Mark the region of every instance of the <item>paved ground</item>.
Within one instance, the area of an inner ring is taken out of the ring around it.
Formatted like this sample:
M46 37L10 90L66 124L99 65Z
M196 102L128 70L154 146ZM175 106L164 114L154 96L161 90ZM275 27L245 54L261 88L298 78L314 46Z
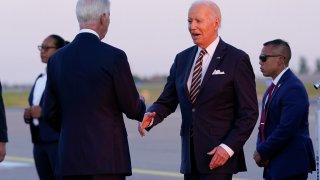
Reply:
M126 179L131 180L179 180L183 179L181 174L179 173L180 159L180 139L179 132L181 120L180 110L171 115L161 124L156 127L143 138L140 137L137 131L137 121L127 120L126 124L130 146L132 164L133 168L133 176ZM7 144L7 155L5 161L0 164L0 180L38 180L32 157L32 147L29 129L23 122L22 117L23 109L19 108L11 108L6 110L9 132L9 137L10 143ZM256 128L245 146L246 159L248 171L244 173L240 173L234 176L234 180L255 180L262 179L262 170L256 166L252 158L252 154L255 148ZM310 108L310 129L314 143L315 143L314 127L315 101ZM309 179L316 179L314 172L312 175L309 175Z

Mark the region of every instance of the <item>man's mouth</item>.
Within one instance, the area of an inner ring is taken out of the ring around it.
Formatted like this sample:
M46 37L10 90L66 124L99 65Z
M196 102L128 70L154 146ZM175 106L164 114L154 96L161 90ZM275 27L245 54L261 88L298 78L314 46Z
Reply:
M192 36L196 38L200 36L202 34L198 33L192 33Z

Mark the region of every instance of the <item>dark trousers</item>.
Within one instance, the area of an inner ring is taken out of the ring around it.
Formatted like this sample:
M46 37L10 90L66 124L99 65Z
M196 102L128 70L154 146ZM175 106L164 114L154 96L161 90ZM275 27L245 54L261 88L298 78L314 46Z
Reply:
M64 175L63 180L125 180L126 178L126 176L124 175L81 175L77 176L65 176Z
M54 142L52 143L42 143L34 144L33 153L36 169L40 180L56 180L61 179L54 176L54 171L56 163L57 157L58 142Z
M282 179L278 179L281 180L307 180L308 178L308 173L303 173L301 174L300 174L289 177ZM265 178L264 176L265 180L279 180L277 179L273 179L268 175L270 174L265 173Z
M196 164L196 162L194 152L194 146L193 139L191 136L190 142L190 146L191 164L191 174L185 174L184 176L184 180L232 180L232 174L202 174L200 173ZM208 167L209 169L209 165L208 163Z

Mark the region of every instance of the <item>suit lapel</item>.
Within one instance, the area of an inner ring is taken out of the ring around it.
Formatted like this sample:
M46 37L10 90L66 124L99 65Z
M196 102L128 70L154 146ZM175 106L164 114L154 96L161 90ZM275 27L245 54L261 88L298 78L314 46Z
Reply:
M267 112L269 108L268 108L275 96L277 95L278 91L282 86L285 82L287 78L289 78L292 74L291 70L289 68L282 76L275 87L271 96L269 103L266 105L269 106L265 108L267 108Z
M226 51L226 43L220 39L220 41L214 53L210 62L207 70L204 77L200 87L199 96L201 92L201 91L204 87L212 75L213 71L217 68L222 61Z
M187 84L188 80L193 64L198 48L198 46L194 46L194 47L191 51L187 58L187 62L186 67L187 65L187 70L185 74L184 81L184 87L186 95L186 98L187 96L190 103L191 103L189 90L188 89Z
M286 80L287 79L293 74L291 70L289 68L282 76L276 86L273 93L272 94L270 101L270 103L275 95L276 97L276 95L278 91L285 82Z
M42 74L40 74L36 79L34 85L33 85L29 95L28 102L29 100L29 105L32 106L33 106L33 97L34 91L36 84L37 80L44 75Z

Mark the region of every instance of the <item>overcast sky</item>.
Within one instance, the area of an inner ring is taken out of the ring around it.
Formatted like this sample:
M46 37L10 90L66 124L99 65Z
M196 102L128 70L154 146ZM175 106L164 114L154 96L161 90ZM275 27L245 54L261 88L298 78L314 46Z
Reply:
M320 58L320 0L303 1L299 0L270 0L266 1L248 0L237 1L233 0L217 0L216 3L220 6L222 14L222 26L220 30L220 35L223 40L245 51L249 54L256 76L261 76L259 69L258 59L263 43L277 38L281 38L288 41L291 46L293 55L289 66L294 70L298 70L299 59L302 55L307 58L310 69L314 70L316 58ZM103 41L124 50L127 54L133 74L143 77L148 77L156 74L161 75L167 75L176 54L184 49L193 45L192 41L187 28L187 12L193 0L111 0L111 22L108 33ZM44 71L45 66L40 61L39 52L36 47L50 34L58 34L71 42L79 30L75 12L76 0L29 0L27 1L2 1L0 5L0 19L1 25L0 42L1 46L0 57L0 81L7 84L32 84L40 72Z

